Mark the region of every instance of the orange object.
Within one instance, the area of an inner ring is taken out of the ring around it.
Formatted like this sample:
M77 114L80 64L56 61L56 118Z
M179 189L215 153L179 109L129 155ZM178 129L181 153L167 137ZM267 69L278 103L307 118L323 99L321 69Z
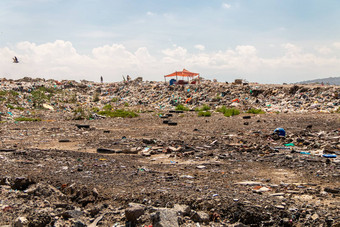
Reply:
M163 76L166 77L192 77L199 76L199 73L194 73L189 71L185 69L182 70L184 71L177 71L173 73Z
M239 102L239 99L235 98L237 99L232 100L232 102Z
M186 99L185 103L186 103L190 102L192 98L187 98L189 99Z

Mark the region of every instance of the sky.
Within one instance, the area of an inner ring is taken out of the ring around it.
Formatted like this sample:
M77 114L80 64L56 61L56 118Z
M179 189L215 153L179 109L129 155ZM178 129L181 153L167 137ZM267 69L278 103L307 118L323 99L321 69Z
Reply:
M261 83L290 83L312 79L340 76L340 1L336 0L120 0L0 0L0 78L17 79L25 76L45 78L99 81L102 75L105 82L121 81L123 76L130 75L132 79L141 76L145 80L163 81L164 75L184 69L199 73L204 78L230 82L238 78ZM14 64L12 59L16 55L20 64Z

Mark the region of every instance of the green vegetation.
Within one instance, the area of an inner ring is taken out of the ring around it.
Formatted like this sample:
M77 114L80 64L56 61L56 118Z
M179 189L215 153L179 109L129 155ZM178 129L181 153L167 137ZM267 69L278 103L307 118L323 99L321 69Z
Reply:
M340 107L334 112L339 113L340 113Z
M10 104L7 104L7 107L10 109L17 109L22 111L23 110L25 109L22 107L14 106Z
M209 111L199 111L198 113L198 117L202 117L202 116L206 117L210 117L211 116L211 112Z
M15 91L12 90L8 93L11 93L9 94L15 97L20 95L19 94L19 93Z
M207 111L211 109L210 106L209 106L205 104L206 105L202 105L204 106L200 108L195 108L195 111Z
M100 94L96 92L93 97L93 102L97 102L100 101L99 95Z
M104 106L103 109L104 110L109 111L113 109L112 105L108 104Z
M131 118L136 117L139 115L134 112L130 111L129 111L122 109L118 109L113 111L107 110L106 110L98 112L98 114L103 115L109 117L114 117Z
M119 101L119 98L117 97L115 97L111 99L111 102L115 102Z
M50 99L50 97L46 95L44 91L39 90L35 90L31 92L33 105L35 107L41 108L43 103L48 102Z
M74 115L73 119L76 120L90 119L91 118L91 114L89 113L87 112L89 111L85 111L85 109L81 107L77 107L74 111L73 109Z
M187 111L191 110L187 107L181 104L180 104L176 106L175 110L183 111Z
M7 104L7 108L11 109L15 109L15 107L13 105L9 104Z
M0 96L4 96L7 95L7 91L1 90L0 92Z
M227 109L224 113L223 112L224 116L229 117L237 115L241 114L239 113L241 112L237 109L231 108L229 109Z
M24 117L21 117L13 119L16 121L32 121L30 122L37 121L41 121L41 119L39 118L34 118Z
M253 109L248 109L250 110L246 111L246 113L259 114L265 114L265 113L262 109L258 109L252 108Z
M233 108L227 108L227 107L223 105L223 106L217 109L217 110L215 111L220 112L224 114L224 116L229 117L237 115L241 114L239 113L241 112L237 109Z
M93 107L92 109L91 107L91 111L96 113L100 111L101 110L97 107Z
M124 105L126 107L130 106L129 105L129 103L125 102Z

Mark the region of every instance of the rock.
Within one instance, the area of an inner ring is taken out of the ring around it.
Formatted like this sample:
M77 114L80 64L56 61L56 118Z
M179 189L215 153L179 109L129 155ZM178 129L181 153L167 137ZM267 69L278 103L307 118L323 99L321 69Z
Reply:
M138 218L143 215L144 215L144 210L145 206L141 204L131 203L129 205L130 207L126 209L125 210L125 215L127 220L133 223L136 223Z
M209 215L207 213L200 211L197 212L196 211L192 217L192 220L196 222L203 223L209 223Z
M316 213L311 216L311 217L314 221L318 219L319 219L319 215Z
M158 208L157 211L151 214L151 219L154 227L167 227L172 226L170 227L175 227L179 226L178 222L178 218L176 210L164 208Z
M29 223L26 217L19 217L15 220L14 225L14 227L23 227L28 226L28 222Z
M11 185L12 189L17 190L23 190L27 189L29 185L36 183L30 179L29 179L25 177L17 177L14 181L13 185L12 186Z
M97 153L101 153L110 154L116 153L116 151L112 149L101 148L97 148Z
M175 204L173 209L181 216L186 216L190 215L191 210L189 206L187 205L185 205Z
M62 212L62 217L65 219L69 219L71 218L78 219L85 214L82 211L78 210L69 210L65 211L63 214Z
M93 196L98 197L99 195L99 194L96 188L93 188L92 192L93 194Z
M335 194L339 194L340 193L340 189L326 187L324 190L326 192Z
M244 185L255 186L262 185L262 183L261 182L249 181L244 181L240 182L234 183L236 185Z

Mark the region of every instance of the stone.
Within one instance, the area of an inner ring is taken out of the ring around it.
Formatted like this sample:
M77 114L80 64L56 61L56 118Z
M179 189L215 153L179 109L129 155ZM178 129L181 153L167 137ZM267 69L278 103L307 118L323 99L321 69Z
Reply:
M196 211L192 217L192 220L196 222L203 223L209 223L209 215L207 213L200 211L197 212Z
M62 214L62 215L64 219L68 219L72 218L77 219L84 215L85 214L81 211L77 210L68 210L63 213Z
M191 210L189 206L187 205L185 205L175 204L173 209L181 216L185 216L190 215Z
M136 223L138 218L143 215L144 215L144 205L140 204L132 203L130 203L128 208L126 209L125 210L125 216L127 220L133 223Z
M159 208L155 212L151 214L151 219L154 227L167 227L172 226L170 227L175 227L179 226L178 222L178 218L177 213L175 210L166 208Z
M14 227L23 227L28 226L29 223L26 217L19 217L15 220L14 225Z
M25 177L17 177L14 181L13 185L12 186L11 185L12 189L17 190L23 190L27 189L29 185L36 183L31 180Z

